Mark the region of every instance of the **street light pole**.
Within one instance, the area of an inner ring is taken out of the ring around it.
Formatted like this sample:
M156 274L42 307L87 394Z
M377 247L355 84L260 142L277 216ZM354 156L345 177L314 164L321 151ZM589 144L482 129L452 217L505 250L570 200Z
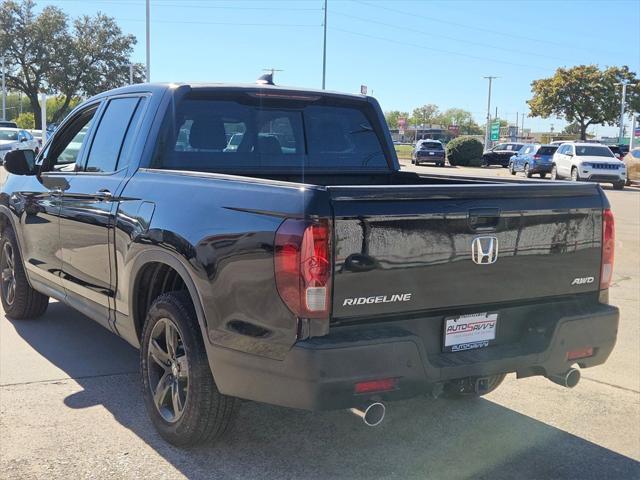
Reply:
M487 76L482 78L489 79L488 93L487 116L486 120L485 137L485 150L489 149L490 137L490 133L491 111L491 102L492 84L492 80L499 77L493 76Z
M1 57L2 79L2 119L6 121L6 94L5 71L5 57L3 56Z
M129 84L132 85L133 83L133 72L134 64L131 63L127 66L129 66Z
M327 30L327 0L324 0L324 17L323 28L324 32L323 33L323 60L322 81L322 89L325 90L326 78L326 52Z
M624 82L616 83L616 85L622 85L621 105L619 123L620 123L619 136L619 144L622 144L624 136L624 113L626 98L626 92L627 86L632 87L636 85L630 83L628 81Z
M146 82L151 82L150 71L150 0L146 0Z

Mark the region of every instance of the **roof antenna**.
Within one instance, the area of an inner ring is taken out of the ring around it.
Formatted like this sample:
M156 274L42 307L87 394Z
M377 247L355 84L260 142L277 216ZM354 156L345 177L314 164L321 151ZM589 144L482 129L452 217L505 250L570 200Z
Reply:
M256 82L257 84L266 85L275 85L273 79L275 72L282 72L283 70L272 68L268 68L270 69L263 69L263 71L268 72L270 72L262 75L258 78Z

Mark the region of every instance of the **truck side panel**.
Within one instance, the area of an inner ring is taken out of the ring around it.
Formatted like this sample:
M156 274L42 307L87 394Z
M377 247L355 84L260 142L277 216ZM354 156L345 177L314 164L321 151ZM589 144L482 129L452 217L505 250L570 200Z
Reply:
M194 283L206 316L206 335L213 344L273 358L283 358L297 338L297 319L281 300L276 287L273 256L275 232L285 217L298 217L308 215L330 216L328 199L324 191L295 185L211 174L152 170L143 169L136 174L125 189L116 220L115 238L118 285L116 296L116 311L121 322L130 322L133 317L134 285L139 272L134 269L138 255L152 248L160 249L178 259L188 272ZM151 217L150 224L146 225L138 212L146 207L146 217ZM131 330L131 326L121 325L122 330ZM141 208L141 198L147 206ZM149 208L153 208L153 216L149 215Z

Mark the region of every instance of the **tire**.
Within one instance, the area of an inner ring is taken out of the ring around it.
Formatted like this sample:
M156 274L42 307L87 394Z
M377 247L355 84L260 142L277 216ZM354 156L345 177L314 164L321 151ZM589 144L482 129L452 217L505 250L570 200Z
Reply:
M577 167L573 167L571 171L571 179L573 182L577 182L581 180L580 179L579 173Z
M559 177L557 171L557 166L553 164L552 169L550 176L550 179L553 180L559 180Z
M540 173L539 175L541 179L545 179L546 177L546 173Z
M10 318L18 320L38 318L46 312L49 302L49 298L33 289L27 279L15 234L11 226L4 229L0 243L0 297L5 314Z
M192 303L186 292L170 292L162 295L155 300L149 310L143 331L142 344L140 351L140 364L145 406L152 422L159 433L166 441L174 445L184 447L210 442L219 439L229 428L236 414L239 400L221 394L218 390L211 372L199 326ZM174 338L168 343L167 338Z
M530 172L530 168L528 163L526 163L524 167L524 173L527 179L528 178L532 178L532 173Z
M416 163L415 159L412 157L411 159L411 163L415 165Z
M515 172L514 166L512 162L510 162L509 167L509 171L511 174L512 175L516 175L516 170Z
M487 377L487 384L485 389L481 392L475 391L475 385L479 378L480 377L470 377L446 383L444 387L443 394L446 398L455 399L469 399L478 398L490 393L497 389L501 384L507 374L498 374Z
M613 188L616 190L623 190L625 186L626 182L618 182L613 184Z
M489 167L489 162L488 160L483 158L481 162L481 167L485 167L483 168Z

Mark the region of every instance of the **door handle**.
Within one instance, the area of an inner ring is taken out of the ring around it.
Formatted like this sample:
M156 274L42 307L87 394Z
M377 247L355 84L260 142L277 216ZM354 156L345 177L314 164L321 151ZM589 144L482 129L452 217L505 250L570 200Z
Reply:
M114 198L113 197L112 193L107 189L101 189L96 192L95 196L100 200L105 201L110 201Z

